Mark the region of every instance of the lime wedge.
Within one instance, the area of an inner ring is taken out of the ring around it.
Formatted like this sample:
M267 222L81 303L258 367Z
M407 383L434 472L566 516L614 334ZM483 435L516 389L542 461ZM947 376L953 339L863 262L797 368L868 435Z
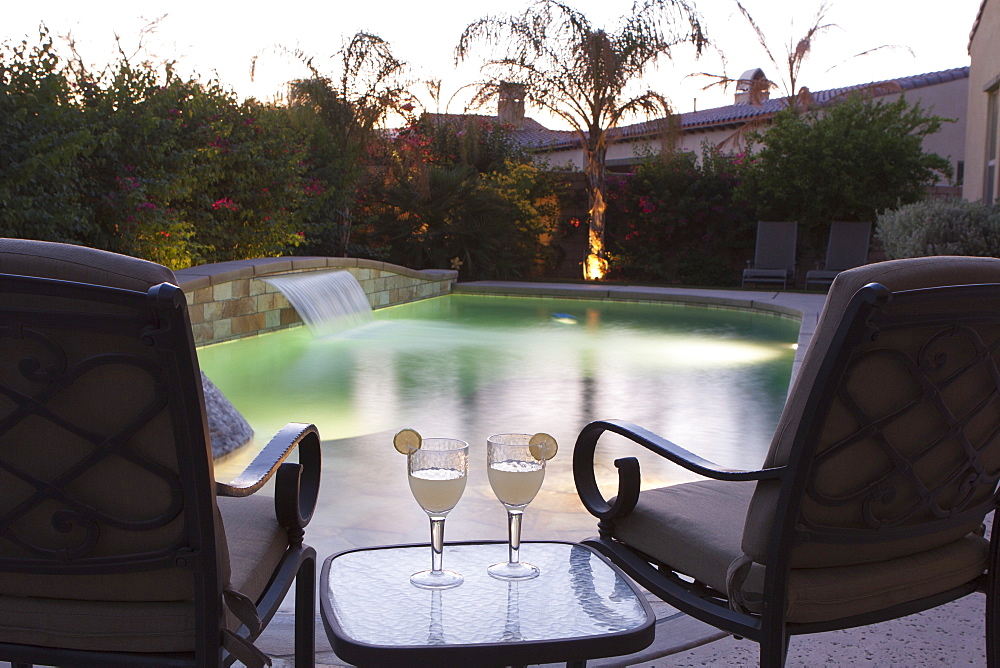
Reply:
M396 450L402 454L407 455L419 449L421 446L422 439L418 432L412 429L404 428L395 434L393 438L393 444Z
M555 438L546 433L538 433L533 435L529 441L529 450L532 456L538 460L549 460L555 457L558 450L558 446Z

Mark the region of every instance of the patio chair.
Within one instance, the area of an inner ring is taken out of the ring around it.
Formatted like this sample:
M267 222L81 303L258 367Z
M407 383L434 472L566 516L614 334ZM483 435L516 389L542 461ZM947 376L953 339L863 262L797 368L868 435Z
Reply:
M996 507L1000 464L1000 258L928 257L871 264L842 272L834 281L815 333L790 392L764 464L758 471L739 471L718 466L642 428L620 421L596 421L583 428L574 451L574 476L582 502L599 520L599 536L586 541L671 605L717 628L760 643L760 665L782 666L790 636L860 626L908 615L979 591L986 593L986 646L990 665L997 665L1000 647L997 569L1000 532L995 513L991 543L983 537L983 518ZM634 457L618 459L618 494L609 503L598 490L594 467L594 447L607 431L624 437L707 479L640 492L639 465Z
M812 285L828 288L839 272L865 264L867 260L871 231L871 222L845 222L839 221L831 223L824 269L809 270L806 275L806 290Z
M746 287L747 283L781 285L784 290L790 283L794 284L796 265L797 222L788 222L760 221L758 224L754 259L753 264L744 269L742 279L742 287Z
M315 550L303 544L303 528L311 517L319 487L319 434L313 425L289 424L281 430L237 479L227 484L214 482L201 380L185 300L168 269L154 263L87 248L33 241L0 239L0 658L15 665L172 666L262 665L268 659L252 644L295 581L295 666L314 664ZM274 476L274 498L253 494ZM298 464L283 461L298 446Z

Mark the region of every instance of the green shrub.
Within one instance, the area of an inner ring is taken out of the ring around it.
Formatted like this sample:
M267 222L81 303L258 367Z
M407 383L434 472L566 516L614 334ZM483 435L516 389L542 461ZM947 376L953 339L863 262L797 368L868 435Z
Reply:
M945 119L927 113L917 102L911 106L903 97L895 101L874 100L855 95L833 106L803 114L788 110L778 113L764 135L751 135L748 152L754 156L741 189L746 200L756 204L758 220L786 220L800 222L799 246L807 254L822 257L831 221L872 221L880 210L921 200L927 185L933 184L941 175L950 176L950 165L945 158L923 151L922 139L938 131Z
M1000 207L958 199L938 199L917 202L880 214L877 220L877 233L883 243L886 254L890 259L937 255L1000 256Z
M72 243L95 243L95 233L87 203L81 193L88 176L83 160L94 151L98 143L98 135L87 121L65 76L48 31L42 28L38 46L29 47L27 42L0 45L0 236L25 238Z
M177 76L169 62L161 70L148 62L132 63L123 55L99 72L89 72L78 60L68 64L57 55L47 30L42 29L38 46L4 43L0 50L0 236L76 243L153 260L176 270L195 263L280 255L300 242L300 202L310 195L303 182L303 150L284 109L240 101L217 81L202 82Z
M551 250L547 243L558 221L559 205L556 184L547 172L525 161L506 127L479 121L467 124L425 122L413 124L399 133L386 146L382 161L381 183L369 182L362 191L357 208L364 218L355 235L356 242L366 247L368 256L375 252L395 263L414 268L456 268L462 280L505 279L529 276L550 259Z

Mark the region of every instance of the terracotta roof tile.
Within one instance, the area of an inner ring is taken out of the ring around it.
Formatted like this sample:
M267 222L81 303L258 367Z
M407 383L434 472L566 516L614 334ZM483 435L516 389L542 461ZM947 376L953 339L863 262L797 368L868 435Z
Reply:
M813 102L821 107L841 99L854 92L870 90L877 95L888 95L969 77L969 66L942 71L812 92ZM765 101L761 104L739 103L726 106L679 114L677 118L682 130L692 130L718 126L741 125L755 118L773 115L786 107L785 98L774 98ZM574 132L548 130L533 120L525 119L532 122L532 127L523 129L523 144L539 149L569 148L578 144L578 140ZM616 139L644 136L657 133L664 119L642 122L614 129L609 133Z

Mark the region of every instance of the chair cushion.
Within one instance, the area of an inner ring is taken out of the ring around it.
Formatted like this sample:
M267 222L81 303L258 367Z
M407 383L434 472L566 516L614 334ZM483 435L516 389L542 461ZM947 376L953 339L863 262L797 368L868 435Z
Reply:
M193 649L195 621L194 604L190 601L98 601L0 595L0 642L5 642L77 649L136 652L162 652L189 651ZM234 588L256 601L264 591L288 546L287 534L274 518L273 498L260 495L243 498L218 498L219 506L227 531L232 569L231 580ZM235 630L239 625L231 615L226 614L225 627Z
M642 491L635 509L628 516L616 522L614 536L630 546L722 592L726 592L726 574L730 563L743 556L740 543L747 508L756 484L752 482L722 483L715 481L701 481Z
M142 292L162 283L178 284L173 272L164 266L137 258L83 246L24 239L0 238L0 273L72 281ZM173 569L150 574L118 574L111 578L100 576L77 577L74 582L73 597L100 600L112 597L118 600L177 600L191 596L191 580L186 572ZM130 380L126 374L132 370L112 367L111 373L117 374L92 391L85 389L76 395L64 390L64 415L91 429L98 429L90 420L99 416L110 417L96 408L111 403L121 408L109 416L120 421L134 413L125 406L140 403L136 388L143 387L144 377ZM210 445L221 454L246 443L253 434L251 426L202 373L202 382L212 387L205 395ZM122 509L145 518L156 515L149 508L160 510L172 501L162 490L162 481L137 477L134 469L116 472L114 486L133 486L144 494L125 493L129 506L141 507L143 512L127 507ZM145 453L172 472L177 468L167 412L163 411L159 419L165 423L147 430ZM65 595L64 586L48 577L26 575L17 582L0 584L0 594L56 596ZM132 536L126 531L114 546L120 553L140 541L147 541L135 547L151 552L173 540L184 527L179 519L151 539L149 531ZM22 440L28 445L35 439L57 442L65 449L69 439L78 437L46 422L26 421L22 428L30 435ZM79 536L53 533L50 521L30 525L32 518L23 518L18 531L32 533L30 543L52 547L52 533L70 545ZM223 530L217 534L223 579L230 577ZM17 434L7 434L10 440L16 440ZM121 396L108 395L108 391L119 392ZM33 356L29 348L23 356ZM20 388L30 394L30 388ZM106 528L103 540L108 540Z
M789 462L808 396L814 385L822 363L830 351L835 333L854 294L867 283L877 282L894 291L940 286L1000 282L1000 259L991 258L935 256L870 264L841 272L834 281L801 368L794 381L763 467L783 466ZM913 552L921 552L955 541L979 525L981 518L971 518L969 522L903 542L832 546L806 543L793 549L791 565L795 568L831 567L881 561ZM766 562L766 546L772 522L777 513L779 486L773 482L762 482L758 486L747 516L742 545L743 551L758 563ZM875 467L885 465L875 449L859 446L837 461L831 460L824 471L814 471L814 487L833 486L839 494L847 487L857 488L872 469L861 467L862 460ZM843 503L837 517L825 513L816 524L848 530L872 528L861 520L864 502ZM850 432L851 415L834 405L816 450L819 454ZM928 413L918 415L911 428L917 431L940 428L938 423L930 424ZM894 490L894 498L886 491L876 500L889 499L901 507L908 499L909 490ZM890 388L891 372L873 366L870 373L876 381ZM891 394L870 383L859 389L875 399ZM823 510L806 495L803 501L803 514L808 517ZM951 464L937 464L925 486L937 484L935 471L946 471ZM917 524L928 520L924 515L916 515L907 523ZM884 514L893 517L894 507ZM962 407L962 398L953 402ZM969 396L973 396L974 389L970 385ZM983 487L983 495L992 491ZM866 385L857 378L856 385Z
M755 606L745 602L759 600L762 589L764 567L753 563L740 591L727 591L727 572L733 562L744 557L740 546L747 507L754 492L754 484L713 481L701 481L641 492L638 504L630 515L617 522L614 531L615 538L646 555L739 601L752 611ZM975 579L985 571L989 542L979 536L970 535L931 550L880 562L841 567L792 569L789 574L787 621L792 622L811 622L831 620L872 611L939 593Z
M159 264L136 258L82 246L33 240L0 238L0 273L66 280L145 292L151 287L166 282L176 285L176 279L171 271Z
M232 587L257 602L289 546L287 531L275 519L274 498L260 494L241 498L217 497L225 528L230 557Z
M787 621L793 623L808 623L835 620L876 611L943 592L974 580L986 570L990 542L979 536L970 534L958 540L933 549L885 561L838 567L794 569L790 570L786 614ZM764 566L754 563L738 596L752 612L760 612L760 606L745 601L759 600L763 590Z

